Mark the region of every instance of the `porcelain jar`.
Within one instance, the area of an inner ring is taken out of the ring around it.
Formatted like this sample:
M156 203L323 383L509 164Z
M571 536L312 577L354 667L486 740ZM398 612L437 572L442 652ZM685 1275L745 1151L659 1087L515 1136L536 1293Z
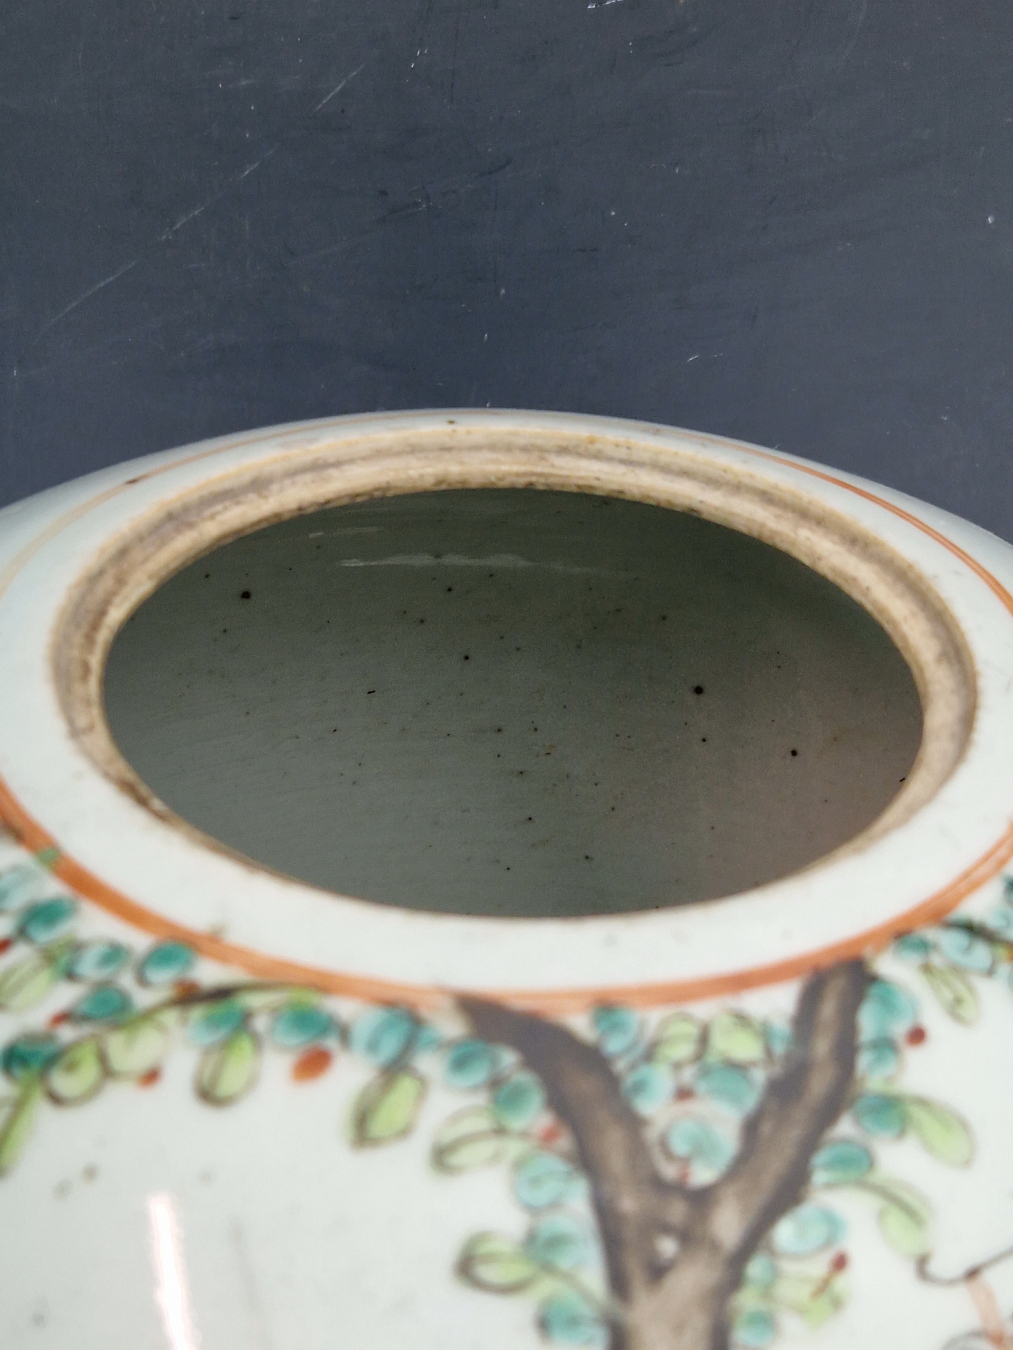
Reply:
M518 1350L543 1344L633 1350L946 1349L1013 1345L1013 1162L1009 1049L1013 1025L1013 552L996 538L929 505L778 452L653 425L568 415L454 411L334 419L223 438L105 470L0 511L0 1178L4 1348L162 1350Z

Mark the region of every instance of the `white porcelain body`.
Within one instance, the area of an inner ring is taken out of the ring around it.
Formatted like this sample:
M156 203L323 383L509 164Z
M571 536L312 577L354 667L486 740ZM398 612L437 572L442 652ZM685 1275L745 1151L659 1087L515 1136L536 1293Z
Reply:
M13 944L0 967L4 1045L28 1034L98 1045L96 1064L49 1061L9 1074L2 1262L6 1275L0 1334L3 1347L315 1350L341 1345L492 1350L557 1343L714 1350L687 1313L674 1327L625 1306L597 1252L602 1212L577 1182L555 1207L519 1204L509 1170L526 1148L556 1155L555 1096L508 1158L451 1175L431 1167L433 1141L454 1112L488 1107L489 1084L447 1086L445 1056L474 1034L454 994L506 1000L594 1039L593 1008L637 1008L647 1038L676 1009L712 1029L689 1061L646 1050L672 1074L665 1128L703 1099L708 1122L721 1101L703 1091L710 1062L741 1070L762 1099L782 1067L783 1048L751 1050L750 1029L789 1025L812 972L861 959L912 999L877 1028L903 1059L895 1074L853 1086L822 1141L848 1139L874 1159L874 1171L780 1207L778 1222L800 1202L834 1213L834 1229L812 1250L778 1251L777 1298L761 1272L710 1329L722 1343L849 1350L885 1343L901 1350L996 1344L1013 1301L1013 1260L974 1270L1013 1243L1013 1095L1007 1067L1013 1008L1003 930L1004 866L1013 851L1013 549L942 511L849 476L731 442L641 424L543 414L454 412L339 419L212 441L114 467L0 512L0 816L6 824L0 868L37 867L8 906ZM53 635L77 579L134 523L233 473L393 436L422 438L449 423L461 439L532 431L580 439L584 457L621 442L657 464L681 455L798 495L878 538L925 580L959 626L973 663L976 702L971 736L954 770L910 819L827 862L740 896L676 909L573 920L506 920L409 912L330 895L210 848L113 782L70 728L53 669ZM62 932L143 953L160 940L186 943L197 955L186 986L130 983L130 996L142 1010L175 989L177 1022L205 991L230 986L313 988L344 1033L272 1050L274 1005L247 1009L251 1036L265 1045L246 1077L237 1040L222 1071L248 1093L214 1079L212 1028L134 1062L119 1078L105 1042L117 1020L60 1017L98 983L68 975L69 946L51 957L63 963L35 1001L3 973L49 950ZM458 1267L468 1239L490 1231L520 1242L556 1211L592 1235L583 1266L514 1297L490 1294ZM356 1100L362 1136L362 1091L398 1071L424 1082L404 1136L383 1147L354 1147ZM414 1009L444 1036L444 1049L387 1064L356 1018L393 1004ZM881 1234L880 1173L916 1190L906 1253ZM24 917L50 896L78 899L71 926L32 938ZM847 1112L864 1096L907 1104L903 1121ZM891 940L915 929L927 933L925 960L905 960ZM988 965L971 929L946 928L955 915L988 925ZM10 1120L19 1109L34 1128L22 1150ZM766 1229L749 1240L752 1259L772 1242ZM730 1139L757 1105L731 1112ZM723 1044L732 1012L745 1040ZM919 1101L946 1107L926 1123ZM190 1083L204 1072L203 1101Z

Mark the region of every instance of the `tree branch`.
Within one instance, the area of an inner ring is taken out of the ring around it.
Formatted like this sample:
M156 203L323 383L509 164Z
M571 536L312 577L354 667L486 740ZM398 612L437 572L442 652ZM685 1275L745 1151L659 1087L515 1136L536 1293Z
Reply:
M612 1350L721 1350L728 1345L728 1304L739 1285L746 1262L775 1222L798 1202L809 1185L809 1162L824 1134L844 1110L853 1078L857 1045L856 1016L870 978L863 962L850 962L810 976L802 988L793 1024L793 1044L779 1073L771 1079L759 1105L743 1126L738 1155L726 1174L708 1187L691 1190L668 1182L659 1175L649 1149L643 1125L624 1097L606 1056L561 1025L473 997L458 1000L478 1036L515 1048L543 1083L551 1106L572 1131L582 1164L590 1180L613 1294L622 1311L613 1331ZM659 1251L659 1238L677 1239L674 1258Z
M863 962L849 962L812 975L803 987L793 1024L793 1045L779 1074L771 1080L757 1109L744 1125L737 1158L725 1176L710 1188L702 1221L711 1239L730 1257L741 1258L741 1265L776 1220L797 1202L808 1186L808 1163L822 1137L843 1111L854 1073L857 1044L856 1016L870 979Z
M577 1037L563 1025L476 998L466 997L457 1000L477 1035L493 1042L508 1045L520 1052L528 1067L542 1079L550 1106L572 1131L582 1166L592 1183L593 1195L614 1297L626 1303L653 1278L658 1263L657 1238L663 1232L681 1238L691 1224L698 1203L690 1192L658 1176L645 1141L642 1122L626 1101L609 1060L595 1047Z

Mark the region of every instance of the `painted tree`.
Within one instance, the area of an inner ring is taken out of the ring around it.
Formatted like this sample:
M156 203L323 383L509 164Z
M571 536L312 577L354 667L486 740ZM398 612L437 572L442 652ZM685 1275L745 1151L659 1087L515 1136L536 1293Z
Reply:
M55 886L47 857L20 860L0 873L0 910L9 924L0 944L0 1011L21 1018L37 1009L44 1021L9 1037L0 1057L11 1090L0 1102L0 1174L15 1166L42 1105L80 1106L116 1081L154 1087L167 1054L182 1040L196 1052L195 1089L203 1102L226 1107L253 1090L265 1050L289 1056L295 1082L318 1078L345 1052L373 1066L349 1111L351 1141L361 1148L391 1144L414 1129L429 1085L436 1078L468 1100L435 1131L432 1154L437 1171L455 1175L477 1167L504 1166L527 1229L518 1235L482 1231L463 1240L457 1274L476 1289L533 1299L538 1327L549 1342L623 1350L757 1350L774 1342L784 1317L818 1326L842 1307L847 1293L846 1225L834 1197L855 1192L875 1203L883 1235L929 1283L964 1282L979 1311L978 1344L1013 1349L1009 1334L982 1273L1002 1252L961 1273L938 1273L931 1260L931 1207L917 1191L877 1166L879 1145L908 1133L944 1164L966 1166L974 1154L971 1132L957 1111L903 1089L903 1062L925 1039L915 989L930 993L956 1021L969 1026L979 1015L975 980L1010 975L1013 958L1013 890L1009 887L987 924L963 916L895 941L892 954L909 964L911 980L886 975L877 963L850 962L814 973L802 983L790 1022L761 1019L730 1005L703 1017L685 1008L644 1015L625 1007L603 1007L565 1024L477 998L462 998L436 1021L403 1007L353 1005L288 985L204 977L189 946L170 940L137 952L121 941L80 935L81 903Z

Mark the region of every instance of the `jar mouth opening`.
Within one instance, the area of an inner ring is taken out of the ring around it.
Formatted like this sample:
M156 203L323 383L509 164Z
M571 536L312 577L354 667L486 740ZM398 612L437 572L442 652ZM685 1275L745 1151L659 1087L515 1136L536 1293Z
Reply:
M249 535L326 510L418 494L532 490L646 504L717 525L789 555L858 604L889 637L911 672L921 710L921 734L914 760L898 790L861 830L804 864L812 869L863 850L908 821L936 795L964 756L975 720L976 684L973 660L959 625L927 578L876 534L807 492L756 471L722 463L692 448L655 447L624 435L582 434L563 428L472 425L447 417L439 422L317 440L311 447L279 453L207 478L148 510L109 540L71 587L54 630L50 656L60 708L75 743L106 779L191 843L238 858L259 871L293 876L293 869L250 860L250 850L231 847L171 809L126 759L110 729L104 687L107 662L123 626L164 584L201 558Z

